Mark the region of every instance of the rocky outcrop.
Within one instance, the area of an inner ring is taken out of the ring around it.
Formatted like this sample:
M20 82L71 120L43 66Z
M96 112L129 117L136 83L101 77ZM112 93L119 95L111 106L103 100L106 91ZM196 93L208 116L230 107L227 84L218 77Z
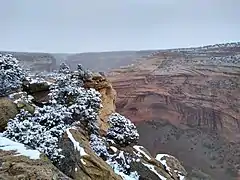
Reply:
M85 82L85 88L93 88L100 92L103 106L100 110L99 115L99 122L102 133L105 133L109 126L107 120L110 114L111 114L116 111L115 110L116 92L113 88L111 83L104 77L100 75L94 75L92 79Z
M211 175L215 179L224 179L235 178L240 167L240 161L239 157L240 149L239 145L240 133L240 106L239 102L240 96L240 77L239 70L240 58L239 44L234 44L230 46L226 45L197 48L160 51L144 59L138 61L135 65L113 71L107 75L117 92L117 111L126 116L137 124L140 134L140 143L150 150L154 154L168 152L184 162L189 171L194 167L199 168L206 173ZM147 132L148 136L144 136Z
M34 99L33 98L30 94L29 96L26 92L17 92L15 93L14 93L10 95L9 96L9 100L8 98L9 102L11 100L15 105L16 107L17 105L17 109L19 112L22 108L23 109L31 113L34 113L35 109L35 105L30 101Z
M15 117L18 113L18 110L16 104L13 103L9 98L3 97L1 98L0 99L0 132L3 132L4 131L6 126L7 126L8 120Z
M68 177L61 172L55 167L52 164L46 157L38 160L32 160L26 157L20 156L14 156L14 152L4 151L0 150L0 160L1 164L0 171L0 179L5 180L9 180L30 179L34 179L53 180L51 179L58 180L69 180L72 179Z
M121 180L120 176L116 175L113 171L111 167L106 164L102 159L95 154L89 145L88 134L80 128L75 128L77 129L71 129L67 132L64 135L60 143L60 147L63 149L63 155L68 158L63 159L58 168L67 175L72 178L78 180L90 180L94 179L105 180ZM84 148L81 150L77 149L75 144L71 140L70 138L73 138L76 142L80 143L81 148ZM84 153L80 152L84 150Z
M22 144L12 141L0 135L0 179L6 180L33 179L39 179L50 180L54 179L65 180L70 180L70 178L65 175L56 168L47 157L36 150L32 150Z

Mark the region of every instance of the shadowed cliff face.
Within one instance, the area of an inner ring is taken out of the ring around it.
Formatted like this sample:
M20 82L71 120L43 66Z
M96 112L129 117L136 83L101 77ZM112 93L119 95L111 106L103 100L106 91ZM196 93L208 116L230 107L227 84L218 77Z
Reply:
M140 142L153 153L164 152L170 152L181 160L191 170L194 168L199 168L204 172L210 175L215 179L223 179L236 178L240 167L240 94L240 48L239 44L224 45L191 49L171 50L161 51L140 61L134 65L122 69L116 70L109 75L117 92L117 111L123 114L132 120L137 124L141 135Z

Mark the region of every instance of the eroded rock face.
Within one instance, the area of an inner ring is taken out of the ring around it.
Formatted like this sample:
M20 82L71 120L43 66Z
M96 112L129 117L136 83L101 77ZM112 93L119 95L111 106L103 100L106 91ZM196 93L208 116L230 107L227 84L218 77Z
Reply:
M13 103L10 99L6 97L2 97L1 99L0 97L0 132L3 132L4 131L6 126L7 126L8 120L15 117L18 113L18 110L16 104Z
M109 125L107 121L108 117L114 112L115 112L116 91L113 88L111 83L103 76L99 75L100 76L92 76L94 77L86 82L85 83L85 88L93 88L100 92L101 94L102 103L103 107L100 109L99 116L99 120L100 130L103 132L101 133L106 133L107 129L108 129Z
M161 51L150 56L144 60L140 61L133 66L117 70L107 75L113 83L113 86L118 93L117 104L117 111L130 119L137 124L140 134L140 143L150 150L151 153L168 152L183 161L185 166L190 170L194 167L199 168L206 173L211 175L215 179L223 179L236 178L237 172L240 168L240 148L239 144L240 136L240 76L239 72L240 64L240 48L239 44L233 44L192 49L188 49Z
M89 141L88 141L86 132L84 131L79 127L80 128L70 129L68 133L66 132L63 137L61 143L60 141L60 146L63 150L62 154L66 157L60 162L59 169L71 178L79 180L91 180L95 179L104 180L121 180L120 176L116 175L113 171L110 166L109 166L99 157L94 153L89 145ZM79 143L79 147L83 149L78 149L74 143L75 142L71 141L71 137L70 136L77 142Z
M10 180L29 179L33 179L54 180L72 180L61 172L54 166L52 164L44 155L41 159L34 160L24 156L16 156L15 152L11 151L4 151L0 150L0 179L5 180Z

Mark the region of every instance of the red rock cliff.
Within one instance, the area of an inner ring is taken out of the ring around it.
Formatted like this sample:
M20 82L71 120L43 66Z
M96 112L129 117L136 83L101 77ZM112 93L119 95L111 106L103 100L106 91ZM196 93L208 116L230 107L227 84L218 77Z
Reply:
M161 151L168 151L179 158L181 160L185 161L185 165L191 169L193 167L200 168L217 179L235 177L240 168L240 149L239 145L240 139L240 54L240 47L236 45L231 47L226 46L220 47L215 46L203 48L162 51L144 59L140 60L133 65L122 69L116 70L109 74L109 79L113 82L113 86L117 92L117 111L128 117L137 124L142 137L139 141L153 153ZM234 168L234 173L230 176L226 176L229 167ZM191 161L189 155L193 155Z

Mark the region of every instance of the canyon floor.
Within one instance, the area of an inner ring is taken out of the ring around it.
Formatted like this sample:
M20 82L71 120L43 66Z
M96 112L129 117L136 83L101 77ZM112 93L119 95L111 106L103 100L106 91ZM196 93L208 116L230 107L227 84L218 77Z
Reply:
M196 48L165 50L159 51L141 59L135 61L134 64L118 69L113 70L108 76L117 92L117 111L131 119L137 126L141 135L140 143L150 150L154 154L166 152L175 156L181 161L190 173L191 179L209 179L210 177L217 180L236 179L240 178L240 43L232 43Z

